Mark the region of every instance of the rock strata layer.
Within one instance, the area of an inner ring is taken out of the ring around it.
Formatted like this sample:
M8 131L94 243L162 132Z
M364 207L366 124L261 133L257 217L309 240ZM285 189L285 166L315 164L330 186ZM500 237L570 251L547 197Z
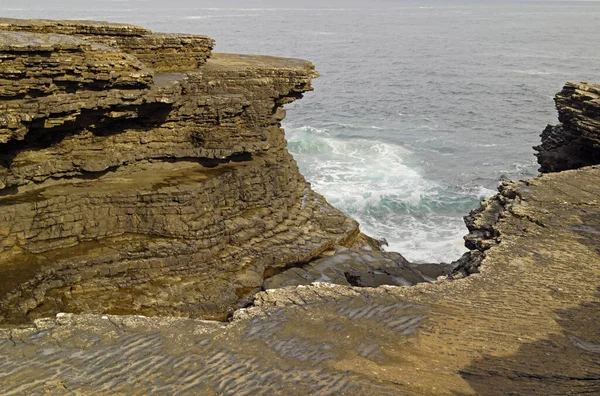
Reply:
M0 30L19 32L29 32L41 34L58 34L72 36L95 43L101 43L119 48L126 53L133 55L155 71L189 70L198 68L208 59L214 46L214 40L206 36L178 34L154 33L147 29L138 26L106 22L86 21L30 20L0 18Z
M213 41L203 37L155 35L139 27L106 23L0 20L0 203L0 313L4 321L17 322L64 311L123 314L172 315L224 319L237 307L245 305L262 286L265 275L298 263L305 263L335 245L351 247L369 240L359 233L358 224L331 206L309 187L288 151L280 123L286 113L282 107L311 89L311 79L318 75L307 61L261 56L214 54L207 60ZM157 53L151 62L141 52ZM190 56L189 51L207 52L200 57ZM183 47L171 46L173 40L182 42Z
M534 147L540 166L540 172L554 172L571 169L575 169L585 166L600 164L600 84L582 83L567 83L561 92L556 95L555 100L560 122L558 125L550 125L541 133L542 144Z

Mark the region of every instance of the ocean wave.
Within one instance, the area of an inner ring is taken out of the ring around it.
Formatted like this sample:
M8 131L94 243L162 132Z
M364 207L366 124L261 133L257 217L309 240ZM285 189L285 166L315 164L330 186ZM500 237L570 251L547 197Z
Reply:
M529 70L511 70L511 72L520 74L533 75L549 75L553 74L551 72L536 70L531 69Z
M375 237L385 237L393 250L399 251L410 260L418 262L437 261L450 261L458 258L465 250L462 244L462 236L467 232L461 217L477 205L481 197L488 196L491 191L473 191L461 190L427 179L413 163L413 153L404 147L375 139L334 137L324 129L310 126L286 127L289 149L296 159L302 172L312 184L314 190L324 195L329 202L359 222L363 231Z
M318 135L322 135L329 136L330 134L329 130L325 128L318 128L306 125L296 128L285 128L286 130L291 131L292 138L295 136L300 138L300 141L302 137L297 132L301 130L301 134L305 134L309 135L313 134ZM294 134L295 131L296 133Z

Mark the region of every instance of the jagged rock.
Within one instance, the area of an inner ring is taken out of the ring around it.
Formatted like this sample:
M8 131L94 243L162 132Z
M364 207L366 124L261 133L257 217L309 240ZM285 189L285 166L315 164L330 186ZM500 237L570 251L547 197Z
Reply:
M4 321L15 322L65 311L125 314L170 315L225 319L235 308L247 304L262 285L265 273L296 263L305 263L335 245L354 246L368 244L370 240L360 234L357 223L342 214L309 188L288 151L280 123L285 115L283 105L301 97L317 75L309 61L261 56L217 54L183 65L181 61L201 41L209 53L213 41L203 37L167 36L192 47L179 48L165 44L166 37L137 27L94 22L1 20L0 27L0 88L3 98L0 109L0 311ZM134 39L156 44L160 40L165 55L152 64L130 45ZM189 65L194 71L173 72ZM170 72L154 72L149 66Z
M580 83L567 83L561 92L556 95L555 100L559 116L560 124L554 126L548 125L541 135L542 144L534 147L540 166L540 172L556 172L564 170L573 169L596 164L600 164L600 84Z
M325 255L304 265L291 268L265 280L264 289L273 289L289 286L308 285L314 282L326 282L342 285L364 287L376 287L384 285L408 286L424 282L430 282L441 276L448 275L454 267L449 264L411 264L399 253L391 252L369 251L339 247L329 255Z

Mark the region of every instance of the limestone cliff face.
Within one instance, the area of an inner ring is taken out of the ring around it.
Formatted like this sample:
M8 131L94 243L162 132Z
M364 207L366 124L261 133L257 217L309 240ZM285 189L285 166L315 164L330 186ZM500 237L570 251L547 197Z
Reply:
M556 95L555 100L560 122L558 125L549 125L542 133L542 144L534 147L540 166L540 172L554 172L571 169L575 169L585 166L600 164L600 84L580 83L567 83L561 92Z
M311 79L318 75L307 61L259 56L214 54L208 59L214 41L205 37L154 34L140 27L108 23L0 20L0 311L5 320L17 321L63 311L69 312L163 314L222 319L261 288L265 274L309 260L334 245L351 247L363 239L356 222L343 215L310 189L287 150L280 123L286 113L282 107L311 89Z

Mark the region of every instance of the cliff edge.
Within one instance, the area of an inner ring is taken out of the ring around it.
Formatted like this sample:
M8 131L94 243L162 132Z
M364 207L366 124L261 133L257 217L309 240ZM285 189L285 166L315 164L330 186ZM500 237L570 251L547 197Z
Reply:
M313 192L288 152L280 122L286 116L283 106L303 96L317 75L312 64L303 60L249 55L212 54L213 40L203 36L156 34L139 27L101 22L18 20L0 19L0 314L5 322L19 322L62 312L161 315L179 315L223 320L262 288L265 276L298 263L305 263L333 246L353 247L370 240L359 233L358 224L328 204L323 197Z
M376 286L411 268L399 254L356 250L357 245L377 245L359 232L358 225L327 204L303 179L286 149L280 122L285 112L280 107L309 89L314 70L308 62L280 58L213 54L190 71L168 70L156 73L124 44L106 44L105 36L145 37L153 33L129 26L99 23L12 21L4 33L0 79L5 95L0 123L1 144L0 251L2 314L11 322L34 318L33 325L0 328L0 390L4 394L253 394L496 395L599 394L600 386L600 166L587 156L583 168L545 174L532 180L504 183L499 192L467 217L466 253L450 276L411 287ZM561 169L572 145L582 144L582 152L593 152L599 121L593 84L567 84L568 93L556 97L563 130L579 137L563 139L556 156L539 156L547 169ZM239 306L228 323L200 320L193 317L222 318ZM343 285L310 281L331 275ZM18 73L25 64L34 78ZM304 260L302 268L285 269ZM88 36L103 36L97 43ZM253 294L265 286L274 288Z

